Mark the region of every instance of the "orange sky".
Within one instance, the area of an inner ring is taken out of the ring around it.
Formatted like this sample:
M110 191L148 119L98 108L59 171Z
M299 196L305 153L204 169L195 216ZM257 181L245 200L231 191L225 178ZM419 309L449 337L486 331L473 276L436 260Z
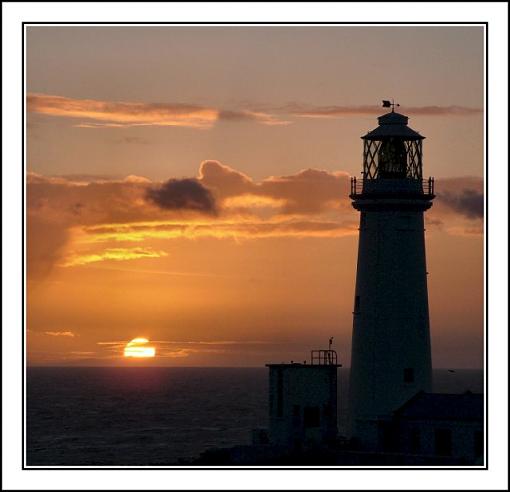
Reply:
M361 171L361 135L375 127L381 98L395 97L414 128L427 137L424 144L424 175L435 175L438 198L426 216L430 311L434 366L439 367L482 367L483 359L483 33L480 27L178 27L29 27L27 33L27 362L34 365L88 365L135 364L236 366L305 359L312 348L323 348L332 335L343 364L349 366L358 219L348 200L349 177ZM122 358L124 344L137 337L146 337L157 350L155 359Z

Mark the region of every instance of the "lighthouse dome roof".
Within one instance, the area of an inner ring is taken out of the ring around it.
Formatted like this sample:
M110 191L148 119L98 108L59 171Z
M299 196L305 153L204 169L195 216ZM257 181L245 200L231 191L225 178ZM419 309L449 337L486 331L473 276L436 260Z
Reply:
M379 126L362 137L363 139L372 140L383 140L392 137L401 138L407 140L421 140L426 138L408 126L408 117L404 115L392 111L381 116L378 119Z
M383 115L378 118L379 125L407 125L409 117L393 111Z

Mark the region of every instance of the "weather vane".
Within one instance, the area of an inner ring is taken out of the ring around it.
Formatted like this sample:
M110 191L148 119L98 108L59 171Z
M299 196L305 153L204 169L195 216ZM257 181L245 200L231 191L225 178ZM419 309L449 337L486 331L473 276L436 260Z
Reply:
M382 106L385 107L390 107L392 108L392 112L394 112L394 108L395 106L399 107L401 105L394 103L394 101L392 98L391 102L388 100L383 100L382 102Z

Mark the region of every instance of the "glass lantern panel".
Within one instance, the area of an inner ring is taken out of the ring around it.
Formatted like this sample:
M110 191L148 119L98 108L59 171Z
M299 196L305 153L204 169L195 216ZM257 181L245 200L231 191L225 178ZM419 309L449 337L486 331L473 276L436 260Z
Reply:
M404 140L391 138L383 140L364 140L364 156L363 175L364 179L393 178L404 178L422 180L422 142L419 140Z

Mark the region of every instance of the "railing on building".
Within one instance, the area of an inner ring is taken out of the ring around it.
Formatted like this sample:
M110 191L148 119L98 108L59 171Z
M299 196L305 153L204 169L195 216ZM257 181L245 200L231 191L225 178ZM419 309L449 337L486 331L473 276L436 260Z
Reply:
M350 194L351 198L355 198L362 195L377 194L380 192L378 191L367 191L365 184L366 180L360 179L355 178L357 177L351 177L351 190ZM426 180L421 180L421 186L420 193L426 197L434 198L434 178L430 177ZM395 193L401 194L405 194L407 192L404 190L395 190ZM409 191L409 194L414 194L417 192L413 190L414 191ZM372 182L377 180L367 180L368 181Z
M311 365L338 365L338 361L337 352L334 350L311 350Z

